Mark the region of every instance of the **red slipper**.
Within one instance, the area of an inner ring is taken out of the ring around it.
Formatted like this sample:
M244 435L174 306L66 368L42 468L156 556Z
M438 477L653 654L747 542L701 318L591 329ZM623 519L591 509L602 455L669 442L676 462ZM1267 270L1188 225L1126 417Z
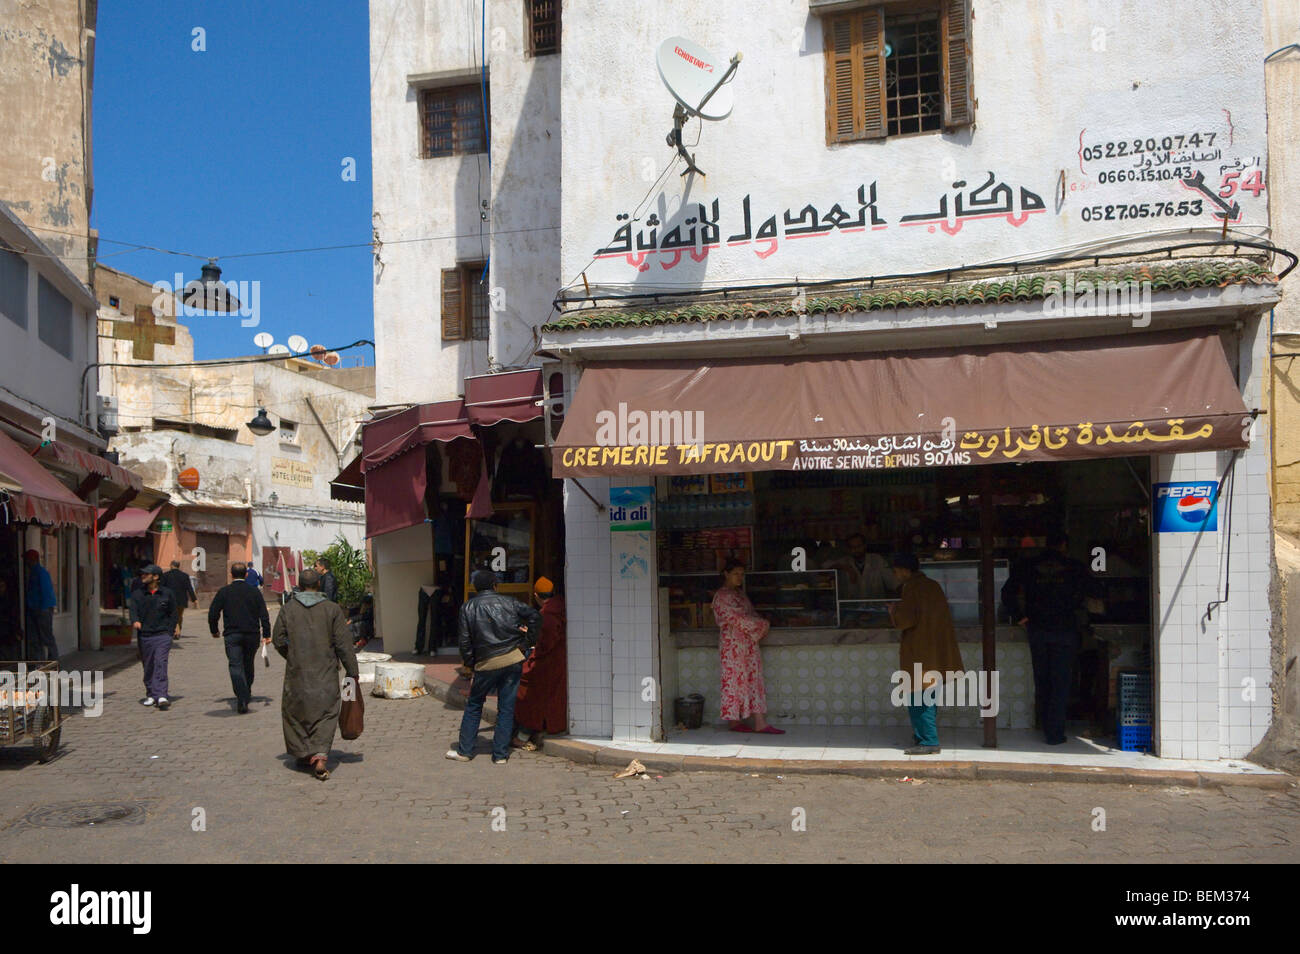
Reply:
M785 734L785 730L782 730L771 725L767 725L762 729L753 731L764 734Z
M741 723L731 726L729 730L734 732L751 733L755 731L752 728L742 723Z

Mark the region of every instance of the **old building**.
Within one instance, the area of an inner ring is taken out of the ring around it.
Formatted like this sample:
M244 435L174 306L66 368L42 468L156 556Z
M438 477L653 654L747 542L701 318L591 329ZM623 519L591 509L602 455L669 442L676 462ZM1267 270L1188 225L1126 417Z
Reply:
M89 226L92 192L90 123L93 86L95 4L60 0L42 4L0 3L0 101L6 105L6 135L0 139L0 385L0 469L7 477L0 503L0 577L7 593L2 624L9 632L21 625L24 595L20 556L25 550L37 550L55 585L53 629L60 652L100 648L97 528L103 513L121 510L143 489L139 477L103 458L107 443L98 431L93 384L86 381L95 355L95 300L91 288L95 240ZM40 648L29 640L24 653L39 658Z
M775 627L764 644L769 716L820 744L884 745L908 719L888 698L898 639L879 601L846 599L826 571L856 533L881 555L908 548L947 590L967 668L1001 673L1000 711L945 711L958 747L1033 745L1033 677L1025 631L1005 616L997 591L1022 558L1062 530L1091 572L1090 645L1071 715L1099 722L1113 745L1119 698L1140 685L1125 670L1149 674L1152 712L1138 721L1161 757L1215 759L1246 756L1271 722L1269 420L1263 411L1270 310L1279 300L1278 275L1292 263L1270 251L1261 1L1226 3L1195 22L1169 15L1173 5L1044 5L1023 0L879 4L814 0L786 7L733 3L724 10L674 2L622 9L615 23L600 3L564 5L562 268L564 312L544 326L541 353L565 360L575 392L551 464L566 483L572 728L597 739L672 740L672 699L698 691L717 718L718 650L709 601L718 561L734 555L748 563L750 596ZM692 172L649 131L647 116L669 128L674 100L655 74L656 50L683 84L705 91L744 53L727 92L735 107L724 119L685 124ZM575 485L608 506L657 500L653 529L622 532ZM1226 32L1238 37L1240 57L1205 71L1202 51ZM601 52L616 42L631 82L610 82ZM646 420L673 430L647 439Z
M323 550L341 534L354 545L362 545L363 518L358 504L331 500L329 481L352 455L355 436L373 398L373 368L330 368L314 360L292 357L269 361L259 357L195 362L192 332L176 318L175 297L134 276L101 266L98 279L101 401L114 409L117 430L111 445L125 464L168 495L168 503L152 513L127 514L121 519L131 533L150 536L152 556L161 564L177 558L189 569L194 547L203 548L205 569L192 571L201 597L227 582L229 561L250 561L264 570L268 585L276 584L280 557L308 549ZM266 436L256 436L246 425L263 409L276 428ZM223 321L210 315L192 321Z
M510 540L501 563L506 589L525 594L534 575L559 573L562 565L562 522L558 482L549 479L536 445L542 444L542 375L533 351L559 281L560 64L559 3L492 0L472 8L445 3L412 6L392 0L373 0L370 6L373 79L371 97L375 261L376 421L365 428L364 450L349 479L365 488L367 531L376 563L376 610L387 649L413 649L425 594L438 585L459 600L466 590L469 564ZM480 488L481 528L464 520ZM450 634L439 633L434 642L447 647ZM488 495L498 504L489 516Z

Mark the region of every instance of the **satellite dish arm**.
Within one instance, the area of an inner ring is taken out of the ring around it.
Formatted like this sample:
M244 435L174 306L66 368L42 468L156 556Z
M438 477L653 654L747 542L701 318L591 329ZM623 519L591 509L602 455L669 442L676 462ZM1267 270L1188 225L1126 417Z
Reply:
M738 67L740 62L743 57L742 53L738 52L731 58L729 67L727 71L697 106L696 111L702 111L703 108L720 88L731 79Z

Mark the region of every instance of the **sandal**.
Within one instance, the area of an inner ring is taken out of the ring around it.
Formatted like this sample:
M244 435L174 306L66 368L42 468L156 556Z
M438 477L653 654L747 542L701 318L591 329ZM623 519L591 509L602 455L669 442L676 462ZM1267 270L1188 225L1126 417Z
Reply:
M785 734L785 731L769 724L762 729L753 731L764 734Z
M747 733L751 733L755 731L749 726L743 723L737 723L729 727L729 731Z
M323 758L313 759L311 764L316 778L322 781L327 780L330 774L327 768L327 761Z

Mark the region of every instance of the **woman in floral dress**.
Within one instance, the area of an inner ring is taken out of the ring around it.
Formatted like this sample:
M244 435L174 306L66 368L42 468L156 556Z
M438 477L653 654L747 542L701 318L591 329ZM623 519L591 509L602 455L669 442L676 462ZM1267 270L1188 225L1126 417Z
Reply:
M783 734L783 731L768 724L765 718L766 702L759 643L770 631L770 622L758 615L743 590L744 566L739 560L727 560L721 574L722 582L712 601L712 609L720 630L719 644L721 669L721 715L730 722L731 731ZM754 719L752 728L746 721L751 715Z

